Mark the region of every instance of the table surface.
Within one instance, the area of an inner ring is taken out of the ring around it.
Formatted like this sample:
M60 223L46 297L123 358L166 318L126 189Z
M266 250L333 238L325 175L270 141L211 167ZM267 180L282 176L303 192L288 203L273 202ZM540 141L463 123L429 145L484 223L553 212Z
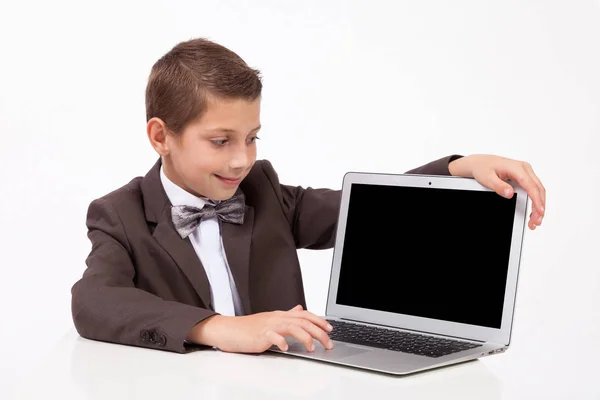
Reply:
M523 341L504 353L465 363L407 376L399 377L277 354L268 352L260 355L234 354L211 350L182 354L93 341L82 338L74 330L66 334L41 363L31 370L31 374L15 392L16 398L40 398L83 399L168 399L185 398L220 399L238 398L265 399L302 398L355 399L405 398L410 399L557 399L570 398L600 399L600 370L596 364L600 354L598 340L550 346L540 337L538 342ZM587 355L579 351L588 348Z

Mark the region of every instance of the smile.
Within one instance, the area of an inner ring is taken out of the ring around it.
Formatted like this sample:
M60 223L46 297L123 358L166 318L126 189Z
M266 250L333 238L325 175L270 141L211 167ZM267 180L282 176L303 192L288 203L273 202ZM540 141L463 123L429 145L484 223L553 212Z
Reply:
M234 186L240 183L242 179L241 177L237 178L228 178L220 176L215 174L216 177L224 183L230 185Z

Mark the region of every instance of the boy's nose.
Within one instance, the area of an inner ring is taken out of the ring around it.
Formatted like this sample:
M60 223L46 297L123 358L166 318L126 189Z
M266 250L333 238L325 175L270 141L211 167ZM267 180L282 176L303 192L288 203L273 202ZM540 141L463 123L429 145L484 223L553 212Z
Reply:
M236 151L230 160L230 168L235 169L244 169L247 167L250 160L250 156L247 151L243 150L245 151Z

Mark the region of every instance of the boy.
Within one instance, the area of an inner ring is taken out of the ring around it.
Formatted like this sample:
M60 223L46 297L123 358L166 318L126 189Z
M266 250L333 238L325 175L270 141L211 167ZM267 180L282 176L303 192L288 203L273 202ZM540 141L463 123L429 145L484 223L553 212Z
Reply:
M313 338L329 349L334 346L326 333L332 329L324 319L306 311L301 274L297 253L297 248L324 249L333 247L340 197L340 191L286 186L279 182L276 172L267 160L256 161L256 142L260 124L260 98L262 86L258 71L250 68L237 54L209 40L197 39L178 44L153 65L146 90L147 134L151 144L160 157L149 173L90 203L87 219L88 234L92 247L83 276L72 288L72 310L74 323L79 334L86 338L183 353L206 345L230 352L263 352L273 344L287 351L286 335L302 341L310 352L314 349ZM408 172L412 173L456 175L471 177L505 197L512 197L511 187L503 180L512 179L525 188L532 199L533 207L529 228L534 230L544 216L545 190L529 164L492 155L448 156Z

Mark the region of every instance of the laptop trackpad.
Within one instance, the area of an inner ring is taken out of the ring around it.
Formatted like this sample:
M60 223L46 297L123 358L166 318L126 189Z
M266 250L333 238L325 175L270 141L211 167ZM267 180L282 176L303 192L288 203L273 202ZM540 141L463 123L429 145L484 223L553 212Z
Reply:
M294 343L290 343L288 352L300 353L317 358L337 360L360 354L371 352L372 350L344 343L336 342L334 349L330 350L323 348L320 344L316 343L314 352L308 352L303 344L295 341Z

